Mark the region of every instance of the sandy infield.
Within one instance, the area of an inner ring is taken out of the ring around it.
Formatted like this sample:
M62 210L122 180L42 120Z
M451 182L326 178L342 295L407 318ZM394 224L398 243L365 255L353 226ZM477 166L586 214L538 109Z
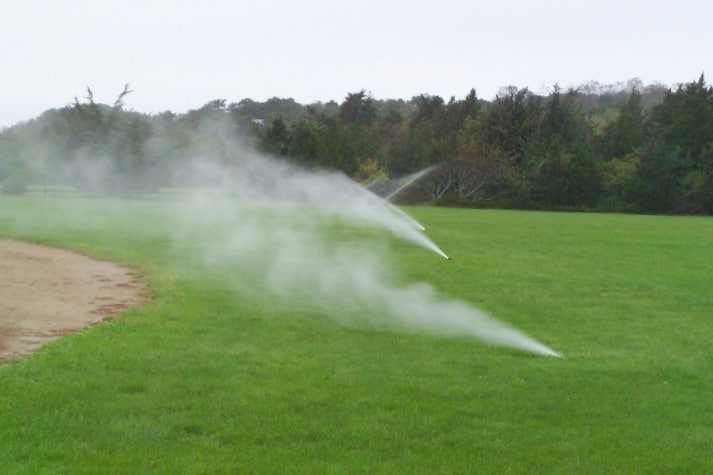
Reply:
M130 268L106 261L95 260L70 251L15 241L0 240L0 359L26 356L44 344L59 337L97 323L106 317L116 315L145 301L148 294L146 287L138 281L136 272Z

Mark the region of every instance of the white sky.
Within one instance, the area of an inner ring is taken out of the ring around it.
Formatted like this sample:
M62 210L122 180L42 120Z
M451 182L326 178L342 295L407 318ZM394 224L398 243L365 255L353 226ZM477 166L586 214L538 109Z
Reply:
M60 107L85 96L90 85L98 102L112 103L127 81L135 91L125 99L127 108L150 113L165 111L184 112L219 97L234 103L246 97L261 101L271 97L291 97L302 104L333 99L340 103L347 93L365 89L378 99L407 98L422 93L461 98L473 87L481 98L492 100L500 87L510 85L542 92L558 82L564 88L595 80L605 85L637 77L647 84L657 81L668 85L695 80L705 71L708 85L713 83L713 1L603 0L582 2L559 0L359 0L249 0L73 0L0 0L0 129L37 116L46 109Z

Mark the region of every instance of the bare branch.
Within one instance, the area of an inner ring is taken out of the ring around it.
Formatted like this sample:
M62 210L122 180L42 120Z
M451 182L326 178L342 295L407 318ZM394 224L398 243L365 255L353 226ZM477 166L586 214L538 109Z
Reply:
M93 93L90 87L88 85L87 87L87 94L86 99L89 101L90 105L95 105L93 94Z
M124 103L123 102L124 97L134 91L129 89L129 83L126 83L122 91L117 98L114 104L114 108L118 109L122 108Z
M425 188L428 192L432 199L437 200L443 197L452 187L455 181L452 167L448 166L443 166L428 180L424 184Z

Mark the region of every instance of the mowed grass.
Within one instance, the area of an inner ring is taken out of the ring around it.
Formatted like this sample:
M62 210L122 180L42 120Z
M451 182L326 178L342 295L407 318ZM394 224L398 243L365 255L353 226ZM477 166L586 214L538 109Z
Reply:
M0 202L0 236L51 244L141 267L154 300L105 323L47 345L30 358L0 366L0 473L654 473L713 473L713 220L707 218L408 208L427 228L428 235L454 260L447 261L410 244L392 240L388 261L406 283L427 282L446 296L467 300L565 355L563 359L534 356L514 350L486 346L466 338L448 339L338 324L297 301L283 302L262 291L258 281L251 292L235 292L230 279L202 265L191 250L201 242L177 244L172 241L173 222L167 217L178 204L170 200L123 201L1 197ZM347 228L334 230L334 239L373 239L372 233L353 233Z

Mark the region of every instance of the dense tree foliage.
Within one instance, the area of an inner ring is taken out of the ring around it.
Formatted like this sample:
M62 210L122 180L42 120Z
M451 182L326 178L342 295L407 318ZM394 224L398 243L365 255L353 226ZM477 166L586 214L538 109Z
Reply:
M713 214L713 87L706 85L702 74L698 80L678 87L675 91L668 91L662 103L653 108L650 118L648 138L640 150L641 159L638 163L636 182L630 198L644 211Z
M361 182L411 174L430 167L430 172L406 195L407 199L463 206L497 206L542 209L594 209L668 213L713 214L713 91L702 74L698 80L669 89L659 85L645 86L637 80L611 87L593 83L565 92L556 84L548 95L536 95L527 89L505 88L490 102L479 99L473 89L462 100L423 94L408 100L376 100L365 90L347 94L343 101L302 105L291 99L272 98L262 103L246 98L235 104L219 98L186 113L141 114L123 109L128 85L111 106L95 103L90 89L85 101L48 111L36 119L0 132L0 182L5 192L23 193L26 185L64 184L91 194L129 194L153 192L160 186L196 185L196 157L221 167L237 167L246 142L263 153L306 167L338 170ZM217 175L208 185L221 182Z

